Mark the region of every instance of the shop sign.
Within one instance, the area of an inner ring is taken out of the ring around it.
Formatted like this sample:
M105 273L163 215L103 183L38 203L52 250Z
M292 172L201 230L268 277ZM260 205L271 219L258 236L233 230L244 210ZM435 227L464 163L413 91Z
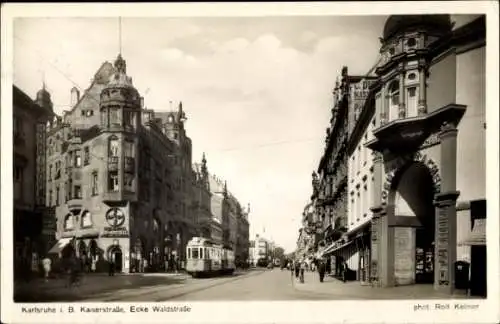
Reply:
M128 230L124 227L105 227L104 230L104 234L103 232L102 237L128 237L129 235Z
M399 170L406 165L413 162L418 162L422 163L426 165L432 177L435 188L435 193L440 192L441 180L439 169L436 163L431 159L427 157L427 155L417 152L404 155L396 158L390 163L390 167L391 171L386 174L386 177L381 195L381 204L386 207L389 194L391 190L392 182L394 177Z

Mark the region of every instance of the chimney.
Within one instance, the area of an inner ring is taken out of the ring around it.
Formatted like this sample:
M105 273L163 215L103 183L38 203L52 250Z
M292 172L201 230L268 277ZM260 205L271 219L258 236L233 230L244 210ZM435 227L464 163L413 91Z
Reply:
M74 86L71 90L71 108L73 108L78 102L80 98L80 94L79 90L75 87Z

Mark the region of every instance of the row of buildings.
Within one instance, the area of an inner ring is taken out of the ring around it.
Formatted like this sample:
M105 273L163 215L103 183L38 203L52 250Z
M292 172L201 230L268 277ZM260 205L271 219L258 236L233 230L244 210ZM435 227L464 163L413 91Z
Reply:
M416 16L389 16L382 34L379 60L373 68L364 75L352 75L344 66L333 93L332 115L326 132L325 147L318 168L312 175L312 195L303 212L303 223L297 243L297 252L300 256L325 258L329 261L332 275L340 275L342 263L351 270L352 279L385 287L426 283L433 284L436 290L452 293L461 279L455 278L456 261L462 261L471 266L469 276L472 294L486 296L486 243L485 239L486 209L486 126L485 61L486 57L485 16L480 16L455 29L449 15L420 15Z
M250 240L249 253L249 264L252 266L264 265L279 256L275 254L277 247L275 242L261 235L256 234L254 240Z
M90 85L81 96L77 88L71 89L71 109L59 116L54 112L50 95L44 86L33 100L17 87L13 86L14 196L14 225L15 273L37 269L40 258L50 255L63 259L73 256L98 269L104 267L109 260L113 260L118 271L124 272L165 270L182 264L185 259L185 246L192 236L201 236L210 238L235 250L236 263L248 260L249 232L248 211L228 189L226 182L209 173L205 154L199 162L193 164L191 139L187 136L184 126L187 117L180 102L175 111L157 111L147 108L126 72L126 62L119 54L114 64L106 62L96 72Z

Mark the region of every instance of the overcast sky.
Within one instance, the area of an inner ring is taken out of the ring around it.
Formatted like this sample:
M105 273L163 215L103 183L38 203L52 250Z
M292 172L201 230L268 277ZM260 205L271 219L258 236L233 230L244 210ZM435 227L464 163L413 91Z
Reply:
M376 61L386 16L330 16L282 17L193 18L122 18L122 54L127 63L127 71L140 93L145 96L146 107L161 111L169 109L169 102L182 102L188 118L186 129L193 142L193 162L197 162L206 153L209 171L226 180L230 191L245 205L251 203L250 224L250 237L258 233L273 239L290 253L295 247L302 211L311 194L311 172L316 169L323 150L325 132L330 116L334 83L343 65L347 65L351 74L365 74ZM17 18L14 23L14 83L33 98L44 80L59 114L69 106L71 87L76 84L81 91L87 88L93 75L104 61L114 61L119 51L119 18L71 18Z

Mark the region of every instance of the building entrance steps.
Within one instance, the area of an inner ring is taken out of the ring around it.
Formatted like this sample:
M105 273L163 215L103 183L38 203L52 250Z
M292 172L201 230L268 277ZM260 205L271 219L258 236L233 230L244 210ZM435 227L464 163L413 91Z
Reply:
M323 282L319 282L319 274L315 272L306 271L304 275L304 283L300 283L297 278L293 277L293 286L296 290L313 294L329 295L333 299L396 299L400 300L409 299L462 299L471 298L461 291L457 292L451 296L435 291L432 284L417 284L405 286L400 286L387 288L377 287L357 281L349 281L345 282L327 275L325 277Z

